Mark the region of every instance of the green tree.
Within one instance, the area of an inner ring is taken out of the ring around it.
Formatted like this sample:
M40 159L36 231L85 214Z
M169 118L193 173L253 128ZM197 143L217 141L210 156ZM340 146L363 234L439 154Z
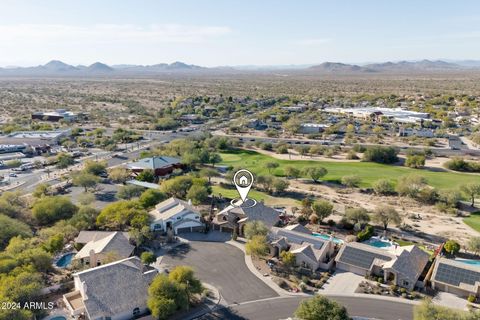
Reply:
M250 240L251 239L255 236L259 235L263 236L267 236L268 232L268 229L262 221L257 220L253 220L247 222L244 227L244 232L243 232L246 238Z
M139 197L143 192L145 190L143 187L131 184L127 184L127 185L119 187L116 196L120 199L129 200L133 198Z
M67 219L72 217L76 213L78 209L67 197L59 196L47 196L39 199L35 202L32 208L32 215L41 225L45 225L63 219Z
M188 300L179 284L170 280L167 275L161 274L156 276L149 287L147 305L154 318L163 320L167 319L179 309L183 309L187 308Z
M301 124L300 120L294 117L292 117L289 119L283 125L284 129L288 132L292 134L297 134L300 129Z
M97 217L99 213L95 208L85 205L79 207L77 214L76 212L68 222L78 230L85 230L92 229L95 225Z
M336 302L332 301L325 297L320 295L317 295L312 298L302 301L299 306L295 312L296 317L302 320L349 320L350 318L348 315L346 308L342 306Z
M394 223L392 224L398 225L400 224L402 220L399 214L394 207L389 206L385 205L384 205L377 207L374 211L372 216L372 220L378 223L381 223L385 231L386 230L387 230L389 224Z
M139 229L149 224L149 217L147 212L135 201L131 201L121 200L108 205L102 209L96 220L97 225L112 230L124 230L128 225Z
M193 184L193 179L189 176L179 176L177 177L171 178L162 182L160 189L162 192L170 196L184 199L188 191Z
M179 284L181 288L185 291L189 301L191 300L191 294L198 294L202 293L204 289L202 285L200 280L196 277L192 268L188 266L176 266L168 275L169 280Z
M10 239L16 236L29 237L32 235L32 231L28 225L16 219L14 219L0 213L0 250L2 249L9 243Z
M72 182L74 185L83 187L85 192L88 192L89 187L90 188L94 188L99 182L99 178L96 176L92 174L84 172L76 172L72 174Z
M57 168L62 169L66 168L74 164L75 163L73 158L71 155L64 153L60 153L56 158L57 164Z
M198 205L204 202L208 199L209 193L209 191L207 187L203 185L193 184L189 189L186 195L187 199L191 200L194 205Z
M214 153L210 154L208 162L213 165L211 166L214 167L215 167L215 164L220 163L222 160L221 156L217 153Z
M274 177L272 186L276 193L280 194L286 191L286 188L287 190L289 186L289 182L287 180L279 178L275 178Z
M355 225L356 224L364 225L370 221L370 217L367 210L365 208L361 207L357 207L355 208L346 208L345 213L345 218L350 222Z
M304 169L304 174L312 179L315 183L319 181L319 179L326 175L328 173L327 169L326 169L322 167L309 167Z
M130 172L126 169L121 167L117 167L109 170L108 175L110 179L114 182L119 183L123 183L128 180L129 180L130 176Z
M136 180L146 182L153 183L155 180L155 174L153 170L151 169L146 169L142 171L136 176Z
M315 201L312 205L312 209L315 214L318 218L321 221L331 215L333 211L333 204L330 202L326 200L318 200L320 201Z
M461 190L464 194L470 198L471 202L471 206L474 207L475 203L475 197L479 195L480 195L480 183L469 183L471 184L463 185L461 186Z
M407 155L407 157L405 161L405 166L413 168L421 168L425 166L425 160L426 160L424 155L413 154L411 155Z
M272 162L267 162L265 165L265 166L268 170L269 174L271 174L273 170L279 167L279 163L274 161L270 161Z
M353 188L358 186L361 181L360 177L357 175L346 175L341 178L341 183L347 187L349 188Z
M397 153L398 153L396 149L392 147L371 146L373 147L368 147L365 151L363 155L362 161L374 162L381 163L389 164L394 163L398 161Z
M480 318L480 313L476 311L471 311L467 312L459 310L436 305L429 299L425 299L421 304L414 307L414 320L475 320Z
M374 191L377 195L389 195L394 193L395 191L393 184L390 180L384 179L380 179L376 181L375 181L372 186Z
M412 174L410 175L402 176L398 181L396 188L396 191L402 196L407 196L415 198L422 188L423 189L426 185L426 179L421 176Z
M288 251L282 251L280 254L281 261L282 261L284 265L288 268L295 266L296 262L296 258L294 254L292 252Z
M146 209L154 206L167 198L165 194L158 190L154 189L147 189L147 190L143 192L140 196L138 201L141 206Z
M449 240L445 242L444 249L448 254L453 255L457 254L460 250L460 244L454 240Z
M144 264L149 265L155 262L156 261L156 257L155 256L152 252L146 251L141 254L141 259Z
M287 178L289 178L298 179L300 177L301 173L302 172L298 169L292 166L287 166L286 168L285 166L284 173Z
M48 252L52 253L56 253L62 250L63 248L64 242L64 238L63 234L56 234L58 235L51 236L44 245L44 249Z
M95 195L91 193L87 192L83 192L85 193L81 193L77 198L77 199L80 204L85 206L88 205L92 204L96 199Z
M220 176L219 172L217 170L209 168L205 168L201 170L200 170L199 174L201 177L205 177L208 178L208 183L211 183L211 178Z
M269 250L266 236L262 235L254 235L246 244L245 248L248 255L251 255L255 257L263 257L267 254Z
M45 183L41 183L35 187L35 189L32 194L35 198L40 198L43 196L49 195L49 185Z
M102 161L97 161L87 160L84 165L84 167L83 171L90 174L97 175L97 176L101 174L106 171L106 162Z

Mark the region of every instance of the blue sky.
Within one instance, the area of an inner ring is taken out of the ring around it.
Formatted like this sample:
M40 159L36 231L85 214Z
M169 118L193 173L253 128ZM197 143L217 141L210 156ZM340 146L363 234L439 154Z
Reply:
M439 59L480 59L480 2L472 0L443 1L425 0L410 1L350 0L329 1L291 0L169 0L119 0L115 1L99 0L1 0L0 5L0 65L34 65L57 59L73 64L88 64L99 61L111 64L150 64L178 61L207 66L232 65L266 65L311 64L327 61L354 62L378 62L390 60Z

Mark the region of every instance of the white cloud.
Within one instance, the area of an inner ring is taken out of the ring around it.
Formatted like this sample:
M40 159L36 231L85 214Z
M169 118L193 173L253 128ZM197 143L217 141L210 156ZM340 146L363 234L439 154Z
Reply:
M327 38L309 38L307 39L301 39L295 42L295 44L299 45L308 46L316 46L325 44L331 41L331 39Z
M230 28L222 26L198 26L173 24L163 25L150 25L146 27L133 25L101 24L89 26L80 26L53 24L20 24L16 25L0 25L0 43L9 44L9 48L17 46L22 47L26 45L39 43L46 44L51 42L60 43L77 43L84 42L85 44L100 43L136 43L140 42L167 43L200 43L212 38L222 36L231 32Z

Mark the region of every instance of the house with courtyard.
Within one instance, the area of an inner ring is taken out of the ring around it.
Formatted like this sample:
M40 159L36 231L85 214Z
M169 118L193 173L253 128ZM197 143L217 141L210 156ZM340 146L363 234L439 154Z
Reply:
M73 291L63 295L63 300L69 312L72 317L94 320L106 319L117 320L125 320L135 318L148 312L147 306L148 288L151 283L158 272L156 269L145 266L137 256L125 259L93 268L73 274L74 283L74 287Z
M172 173L176 169L183 169L184 167L180 159L172 157L164 156L153 156L155 157L144 158L126 165L127 169L131 170L135 175L146 170L153 170L155 177L161 177L166 176Z
M337 269L350 272L364 276L374 276L383 277L385 282L390 282L398 286L403 287L409 290L413 290L417 285L418 280L422 274L429 260L429 254L425 252L416 246L395 247L390 250L380 249L366 244L355 242L344 244L335 259Z
M449 259L442 257L438 257L435 262L434 269L431 279L430 278L431 284L434 289L455 294L462 297L467 297L470 295L480 297L480 269L477 265L473 265L457 260Z
M172 197L156 205L154 209L148 213L152 219L150 226L151 230L158 232L165 232L172 230L174 234L185 233L183 232L205 231L205 225L201 218L200 212L194 208L190 201L185 201Z
M91 267L100 266L106 262L110 262L113 260L118 260L130 257L134 253L135 246L131 245L127 236L122 232L91 232L92 240L86 242L82 248L77 252L73 258L73 261L78 261L81 265ZM86 234L77 236L77 240L80 236L83 238L87 238ZM84 239L80 239L80 241L84 241Z
M214 229L226 232L237 232L238 235L242 236L245 224L249 221L262 221L268 229L279 225L281 221L280 217L281 213L273 208L267 206L261 201L257 202L248 198L244 203L240 200L228 206L216 214L212 222Z
M299 224L294 225L290 225L284 228L272 227L269 236L270 244L270 248L272 255L278 257L282 251L288 251L294 254L297 267L298 266L306 267L314 271L318 269L328 270L332 268L336 251L336 246L333 241L320 238L313 235L310 230Z

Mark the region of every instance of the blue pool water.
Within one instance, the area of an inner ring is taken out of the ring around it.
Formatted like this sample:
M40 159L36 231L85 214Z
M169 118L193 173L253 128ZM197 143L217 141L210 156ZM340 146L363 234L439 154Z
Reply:
M56 317L49 319L52 320L67 320L67 318L63 316L56 316Z
M465 259L458 258L454 260L461 262L462 263L463 263L476 266L479 267L480 267L480 260L466 259Z
M312 235L319 238L326 240L332 240L334 243L341 244L343 243L343 240L333 237L330 236L330 235L318 233L313 232Z
M378 237L372 237L372 238L364 242L364 243L374 247L384 249L388 249L396 244L387 240L383 240Z
M68 253L64 255L55 263L57 267L64 268L66 268L71 263L72 259L75 254L76 253Z

